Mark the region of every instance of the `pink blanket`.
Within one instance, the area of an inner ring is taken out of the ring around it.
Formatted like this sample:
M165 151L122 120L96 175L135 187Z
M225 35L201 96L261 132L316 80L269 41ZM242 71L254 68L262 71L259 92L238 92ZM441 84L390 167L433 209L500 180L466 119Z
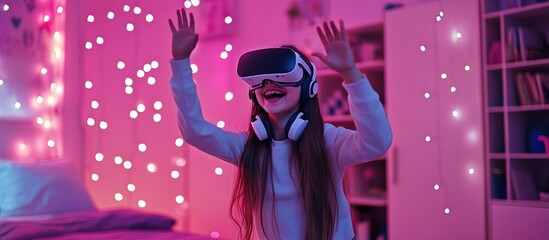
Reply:
M90 239L90 235L104 236L93 239L112 239L116 236L116 240L125 235L129 236L133 232L142 234L156 234L157 238L151 235L151 238L158 239L164 239L169 235L175 235L171 229L175 222L172 218L161 215L148 213L129 209L117 209L119 210L100 211L78 212L57 215L48 220L0 221L0 239L4 240L35 239L39 238L58 239ZM181 239L199 239L201 238L178 238ZM192 236L188 234L181 234L179 237L186 235Z

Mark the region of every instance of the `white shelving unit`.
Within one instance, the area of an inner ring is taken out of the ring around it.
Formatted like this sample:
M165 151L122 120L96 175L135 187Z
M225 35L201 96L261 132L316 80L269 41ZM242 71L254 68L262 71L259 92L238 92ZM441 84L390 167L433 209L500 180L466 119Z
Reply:
M370 230L370 239L374 239L379 235L385 235L387 226L387 205L386 168L386 159L382 158L371 162L353 166L347 169L346 176L347 196L352 208L353 220L355 228L365 225L360 223L368 222ZM385 79L383 54L384 46L383 22L377 22L349 28L348 30L358 67L368 78L373 87L378 93L382 102L385 103L384 84ZM343 126L354 129L354 122L348 111L347 100L347 94L342 86L342 80L338 73L330 69L322 68L318 71L319 93L319 99L323 112L324 120L337 126ZM354 231L358 234L359 230Z
M490 236L494 239L538 239L549 234L549 230L537 222L549 222L549 201L542 201L539 197L539 192L549 192L549 156L546 149L541 152L537 146L541 143L532 138L541 134L549 135L549 109L548 98L549 88L545 88L545 103L526 103L521 100L519 75L524 77L526 73L549 73L549 2L518 0L509 1L491 0L482 0L483 51L484 99L485 118L487 189ZM545 45L538 49L527 43L537 40ZM537 89L537 85L530 85L528 89ZM535 34L526 34L525 28ZM505 228L513 223L514 228ZM526 221L533 224L519 223ZM545 134L543 129L547 129Z

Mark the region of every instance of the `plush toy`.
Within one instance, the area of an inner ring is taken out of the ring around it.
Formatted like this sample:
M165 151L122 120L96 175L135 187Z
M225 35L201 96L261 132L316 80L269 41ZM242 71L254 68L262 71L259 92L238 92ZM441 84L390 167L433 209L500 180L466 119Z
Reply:
M528 135L528 142L529 152L534 153L547 153L547 149L549 148L547 145L549 145L549 128L544 124L540 122L536 122L534 123L533 123L529 130Z

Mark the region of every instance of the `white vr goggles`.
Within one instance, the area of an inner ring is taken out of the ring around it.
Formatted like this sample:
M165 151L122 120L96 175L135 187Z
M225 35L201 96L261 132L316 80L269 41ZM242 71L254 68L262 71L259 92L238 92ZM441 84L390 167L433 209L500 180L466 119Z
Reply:
M315 80L316 74L316 68L311 64L313 69L302 59L300 55L291 48L282 47L280 48L269 48L256 50L245 53L240 57L237 68L237 73L240 79L249 85L250 89L253 90L262 87L266 80L270 80L275 82L281 86L298 86L302 84L304 79L304 70Z

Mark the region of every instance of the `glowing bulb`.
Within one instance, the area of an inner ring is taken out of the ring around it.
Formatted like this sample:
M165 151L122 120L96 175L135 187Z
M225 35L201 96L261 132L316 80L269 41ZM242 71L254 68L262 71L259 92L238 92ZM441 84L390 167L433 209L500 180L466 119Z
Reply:
M193 74L198 72L198 66L195 64L191 64L191 69Z
M114 163L118 165L122 164L123 162L123 158L119 156L115 156L114 159Z
M131 110L130 113L130 118L134 119L137 118L138 114L138 112L134 110Z
M225 49L225 51L229 52L232 51L233 47L231 44L226 44Z
M192 3L188 0L184 2L185 9L186 8L190 8L192 5Z
M88 15L87 20L87 21L91 23L94 22L95 19L93 15Z
M123 11L125 12L129 12L130 10L130 6L126 5L123 6Z
M104 157L105 156L101 153L96 153L95 156L95 160L99 162L103 161Z
M123 69L125 68L125 63L122 61L118 61L117 66L117 68L122 70Z
M178 171L174 170L171 172L171 176L174 180L175 179L179 178L180 174Z
M470 71L471 69L472 68L468 65L467 65L464 67L465 71Z
M439 14L439 16L443 17L444 15L443 11L440 11Z
M126 86L130 86L133 85L133 80L131 78L127 77L125 80L125 84Z
M138 206L142 208L145 208L146 206L146 201L142 200L139 200L138 202Z
M126 86L125 88L125 92L128 96L129 95L133 93L133 87L129 86Z
M138 14L137 15L141 13L142 9L141 11L141 8L136 6L135 8L134 6L134 12L133 10L134 14Z
M454 118L458 118L460 114L459 115L459 111L455 110L453 112L452 110L452 115Z
M228 24L232 23L232 19L233 20L231 16L227 16L226 18L225 16L225 23Z
M162 117L161 114L157 113L156 112L153 116L153 121L156 122L160 122Z
M220 236L219 232L215 231L214 231L210 233L210 236L215 239L219 238Z
M15 102L14 105L14 106L16 109L20 109L22 106L23 105L19 102Z
M27 148L26 144L22 143L20 145L19 143L19 147L18 145L20 151L25 151Z
M145 152L147 148L146 144L142 143L138 145L138 150L141 152Z
M442 73L441 75L441 79L446 79L448 77L446 73Z
M184 144L184 140L181 138L177 138L175 141L175 145L178 147L180 147Z
M456 92L456 87L451 87L450 90L452 93Z
M144 77L145 73L143 70L138 70L136 74L137 77L142 78Z
M462 34L459 32L456 33L456 38L459 39L462 37Z
M85 84L85 88L87 89L91 89L93 87L93 83L90 81L86 81Z
M60 41L61 39L61 33L59 31L55 31L54 34L54 38L56 41Z
M435 184L433 188L434 188L434 190L438 191L440 188L441 187L437 184Z
M144 104L138 104L137 109L138 112L144 112L146 108Z
M63 13L64 9L62 6L58 6L57 11L58 15L59 14Z
M149 64L145 64L143 68L144 71L146 72L150 72L152 70L152 66Z
M40 72L42 75L46 75L48 71L47 68L43 67L42 67L40 71Z
M425 139L426 142L430 142L431 141L431 137L430 136L426 136Z
M472 168L471 167L468 171L469 174L472 175L474 174L475 170Z
M100 104L96 101L94 99L91 103L91 107L94 109L98 109L99 105Z
M150 76L147 80L147 83L152 86L153 85L156 83L156 79L154 77Z
M439 22L443 19L442 18L441 16L437 16L436 19L437 22Z
M49 22L50 18L50 16L48 15L44 15L43 20L43 22Z
M42 117L38 117L36 122L38 123L36 124L42 125L44 123L44 119Z
M51 126L51 121L47 120L45 121L43 126L47 129L49 129Z
M129 32L132 32L135 28L133 24L132 23L128 23L126 26L126 30Z
M96 43L100 45L104 43L104 39L101 37L97 37L96 39Z
M132 163L129 161L124 161L123 165L125 169L129 169L128 170L132 168Z
M426 51L426 47L423 45L420 46L420 51L425 52Z
M218 175L222 175L223 173L223 169L219 167L218 166L215 170L215 174Z
M228 57L228 53L225 51L224 51L220 53L220 58L223 59L227 59Z
M45 101L44 100L42 96L38 96L36 99L36 103L41 104Z
M147 170L152 173L157 172L158 168L156 167L158 166L153 163L149 163L147 166Z
M108 126L107 122L103 121L101 121L99 125L101 129L105 130L106 128L107 130Z
M8 4L4 4L3 6L3 10L6 11L8 11L10 8Z
M192 5L196 7L197 6L201 3L200 2L199 0L191 0Z
M92 181L97 182L99 179L99 175L94 173L90 175L92 176L91 177Z
M158 61L153 61L152 60L151 65L153 69L157 69L159 66L159 65Z
M176 203L181 204L183 203L185 199L184 198L183 196L179 195L175 198Z
M1 87L4 83L4 82L1 78L0 80L0 85Z
M47 144L49 146L47 147L53 148L55 145L55 141L53 140L48 140Z
M123 195L120 193L116 193L114 196L115 200L120 202L121 201L123 200Z
M88 42L85 43L85 48L88 49L92 49L93 45L92 43L88 41Z
M111 11L107 13L107 18L112 20L112 18L113 20L115 16L113 12Z
M226 101L230 101L234 98L234 94L231 92L227 92L225 95L225 99Z
M444 213L449 214L450 212L450 208L445 208Z
M127 187L128 191L133 192L137 189L136 188L134 184L128 184Z
M161 101L155 101L153 105L154 109L159 110L161 110L163 105Z
M225 126L225 122L223 121L218 121L217 123L217 127L220 128L224 128Z
M177 158L176 160L175 158L175 165L181 167L187 166L186 165L187 161L186 160L181 158Z
M430 93L426 92L424 95L425 98L428 99L430 98Z
M94 126L95 124L95 120L92 118L88 118L87 121L87 125L90 126Z
M151 14L147 14L145 20L146 18L146 21L150 23L151 22L154 20L154 16Z

